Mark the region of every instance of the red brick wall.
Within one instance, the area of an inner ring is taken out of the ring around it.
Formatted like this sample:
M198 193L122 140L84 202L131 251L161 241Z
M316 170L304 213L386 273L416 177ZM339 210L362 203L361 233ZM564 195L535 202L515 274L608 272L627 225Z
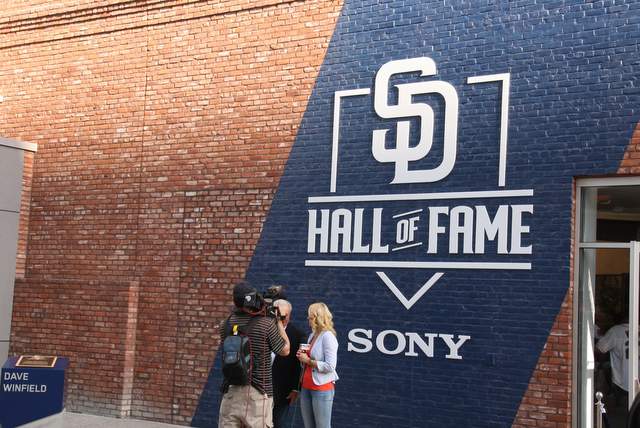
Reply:
M4 96L0 132L7 137L39 144L33 175L25 279L16 281L11 353L52 353L71 357L68 409L188 424L218 347L213 331L230 304L229 289L244 274L290 150L341 7L341 2L267 0L130 2L70 1L13 3L0 12L0 93Z
M618 172L620 174L640 174L640 122L636 127L633 134L629 145L625 153Z
M28 232L32 182L35 153L30 151L23 151L23 170L21 194L19 227L18 234L18 242L16 260L16 278L22 278L25 276L28 238Z
M263 220L268 212L275 189L268 187L261 188L253 187L248 189L216 190L186 193L184 211L185 222L183 246L184 268L181 274L179 297L182 310L178 312L177 329L176 373L172 380L175 390L174 403L177 422L185 423L189 421L207 379L208 371L213 362L213 354L202 349L217 349L219 345L218 337L210 333L217 330L219 322L227 315L231 299L230 288L235 281L244 274L260 236ZM210 272L217 272L213 277ZM191 369L195 364L196 370Z
M16 354L33 353L48 355L60 355L70 358L71 364L68 374L67 409L106 414L116 414L120 407L120 392L124 358L126 350L128 295L129 284L123 282L62 279L28 279L17 279L14 295L14 315L11 334L11 352Z
M573 287L571 287L566 296L543 351L539 358L538 363L531 377L528 389L523 399L513 424L514 428L538 427L551 428L571 427L571 403L572 341Z

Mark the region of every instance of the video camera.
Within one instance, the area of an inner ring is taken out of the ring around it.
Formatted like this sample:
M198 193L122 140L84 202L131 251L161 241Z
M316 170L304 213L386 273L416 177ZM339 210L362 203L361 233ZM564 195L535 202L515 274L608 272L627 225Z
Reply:
M273 305L274 301L283 298L282 291L283 286L271 286L263 293L254 290L244 295L242 303L243 303L242 307L246 310L253 313L263 312L265 316L275 318L279 315L278 308Z

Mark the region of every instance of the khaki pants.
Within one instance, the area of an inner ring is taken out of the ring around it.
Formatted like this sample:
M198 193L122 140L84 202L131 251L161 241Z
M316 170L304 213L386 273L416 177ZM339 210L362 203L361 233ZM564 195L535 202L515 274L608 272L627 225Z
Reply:
M273 398L261 393L251 385L243 386L230 385L227 393L224 394L220 407L218 428L273 428L272 417Z

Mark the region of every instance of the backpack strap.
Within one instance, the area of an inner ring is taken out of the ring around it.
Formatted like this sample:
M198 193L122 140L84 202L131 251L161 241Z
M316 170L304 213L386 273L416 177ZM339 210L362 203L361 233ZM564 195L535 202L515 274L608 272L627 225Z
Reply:
M226 336L238 335L243 335L247 336L251 330L251 329L260 317L261 316L253 316L246 325L240 326L237 324L233 324L230 322L231 314L227 319L225 328Z
M233 326L230 322L231 315L229 315L229 316L225 322L225 331L226 337L233 335Z

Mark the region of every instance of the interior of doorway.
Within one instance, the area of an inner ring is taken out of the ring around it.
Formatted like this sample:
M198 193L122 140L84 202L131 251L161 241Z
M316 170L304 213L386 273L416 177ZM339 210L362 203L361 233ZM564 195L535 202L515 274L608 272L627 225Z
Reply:
M603 393L610 428L622 428L626 426L626 416L628 407L626 377L628 361L620 360L613 347L615 342L623 342L628 333L629 299L629 251L615 248L599 248L596 255L595 308L595 329L594 336L595 363L594 382L595 390ZM627 242L640 240L640 186L599 187L597 197L597 217L596 238L597 242Z

